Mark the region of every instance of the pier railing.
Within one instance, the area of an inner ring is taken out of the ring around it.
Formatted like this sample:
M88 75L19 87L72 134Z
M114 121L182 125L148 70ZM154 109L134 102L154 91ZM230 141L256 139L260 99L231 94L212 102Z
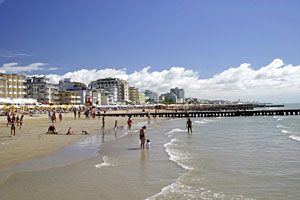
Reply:
M296 115L300 115L300 109L283 109L281 110L247 110L225 111L202 111L180 112L152 112L150 113L151 117L169 117L173 118L196 117L227 117L248 116L283 116ZM149 113L145 113L141 112L141 113L101 113L101 116L105 116L124 117L147 117Z

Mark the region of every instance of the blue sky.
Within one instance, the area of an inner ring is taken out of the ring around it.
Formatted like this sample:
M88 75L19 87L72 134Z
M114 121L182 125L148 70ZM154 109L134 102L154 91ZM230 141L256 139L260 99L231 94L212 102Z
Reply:
M243 63L251 63L252 69L256 70L271 63L274 59L279 58L283 60L285 64L300 65L300 0L218 0L154 0L150 1L142 0L44 0L0 0L0 66L9 63L16 63L21 66L27 66L33 63L43 63L43 67L37 72L45 74L53 73L62 75L68 72L83 69L99 69L112 68L117 70L124 69L130 74L150 66L149 72L168 70L175 66L196 72L199 79L208 79L232 67L238 67ZM33 70L24 73L33 74L38 73Z
M0 7L0 49L7 52L28 54L28 56L19 56L15 58L0 58L0 64L14 61L25 65L34 62L47 62L51 67L60 68L60 73L82 68L125 68L130 72L150 65L152 70L158 70L175 66L180 66L199 71L201 77L205 78L233 66L237 66L244 62L250 62L254 66L266 65L275 58L280 57L286 62L294 64L300 64L300 1L269 1L265 0L233 1L168 0L146 1L141 0L129 1L121 0L117 1L85 0L5 0Z

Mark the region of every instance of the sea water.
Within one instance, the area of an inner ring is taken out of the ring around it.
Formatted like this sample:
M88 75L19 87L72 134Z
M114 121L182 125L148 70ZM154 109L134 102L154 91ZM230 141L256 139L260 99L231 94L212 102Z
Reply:
M186 170L175 182L162 188L161 192L150 197L147 199L279 199L300 199L300 116L267 116L263 117L242 117L220 118L193 118L193 134L188 134L184 127L186 119L179 119L168 122L169 131L165 132L166 136L170 138L170 141L164 145L170 160Z
M27 162L10 171L10 176L0 182L0 199L91 199L206 199L230 199L234 200L253 199L283 199L300 200L300 116L256 116L253 117L192 118L194 131L188 135L186 128L186 119L153 120L149 123L137 124L131 131L119 130L117 134L110 130L95 136L88 136L85 141L72 145L55 154ZM151 141L151 149L145 150L140 150L138 132L143 125L147 125L146 135ZM47 164L50 159L52 164Z

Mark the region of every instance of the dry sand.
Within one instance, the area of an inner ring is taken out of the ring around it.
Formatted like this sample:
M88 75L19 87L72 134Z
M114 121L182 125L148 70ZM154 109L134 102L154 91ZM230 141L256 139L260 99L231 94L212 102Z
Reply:
M24 116L24 121L22 129L16 128L16 135L11 137L10 128L6 126L7 121L6 116L0 116L0 170L9 168L21 162L53 153L72 143L76 142L84 137L81 133L82 130L87 130L91 134L96 134L100 132L102 125L102 116L101 120L97 115L96 119L87 119L82 114L80 119L74 119L73 113L64 113L62 122L59 122L57 114L57 121L55 125L58 135L53 135L45 134L51 124L47 114L41 114L35 117L31 117L27 115ZM114 127L115 120L118 120L118 126L125 126L127 121L127 117L105 117L105 128L108 129ZM76 135L66 135L67 129L71 126L75 134ZM133 122L136 123L144 121L148 118L144 117L145 118L133 118Z

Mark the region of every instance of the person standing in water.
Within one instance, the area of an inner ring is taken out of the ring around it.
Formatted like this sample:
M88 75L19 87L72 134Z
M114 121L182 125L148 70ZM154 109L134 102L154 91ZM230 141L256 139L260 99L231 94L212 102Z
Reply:
M146 134L145 135L146 126L143 126L141 130L140 128L140 131L139 136L141 141L140 148L143 149L145 148Z
M186 125L186 127L188 131L189 134L190 130L192 134L192 122L190 118L188 118Z
M104 130L105 126L105 117L103 115L102 120L102 130Z
M128 126L128 130L130 130L132 125L132 120L130 115L127 121Z

